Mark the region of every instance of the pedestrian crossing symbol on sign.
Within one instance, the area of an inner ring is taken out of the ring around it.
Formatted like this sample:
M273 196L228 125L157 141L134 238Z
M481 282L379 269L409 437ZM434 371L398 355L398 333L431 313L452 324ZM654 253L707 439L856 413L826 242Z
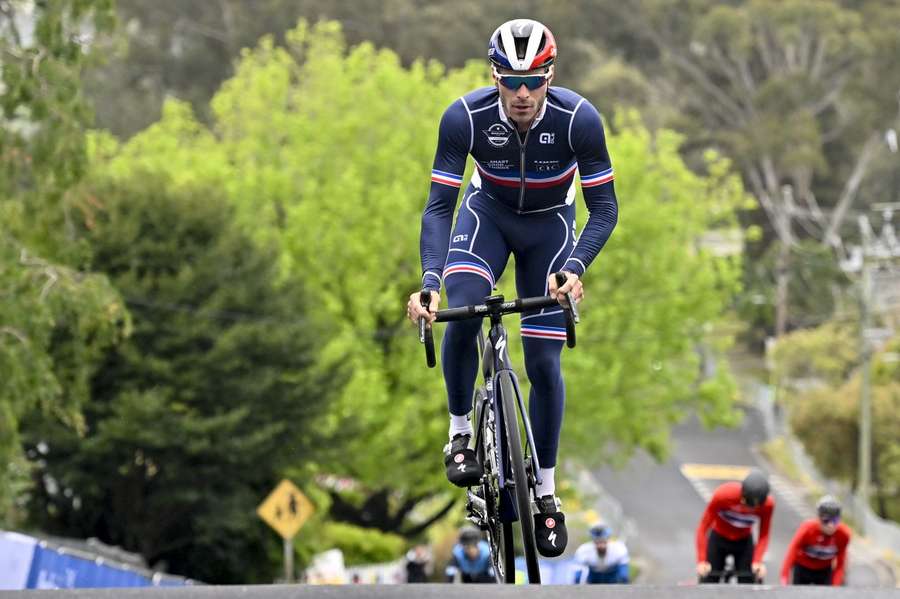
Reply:
M293 538L301 527L314 511L314 507L307 497L289 480L284 479L279 484L257 508L257 514L281 536L286 539Z

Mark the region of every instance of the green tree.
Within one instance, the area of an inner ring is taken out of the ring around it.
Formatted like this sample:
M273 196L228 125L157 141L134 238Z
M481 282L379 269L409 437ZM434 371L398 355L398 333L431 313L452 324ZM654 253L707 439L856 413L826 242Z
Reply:
M776 372L784 390L784 402L793 430L825 475L856 486L859 466L860 361L858 323L830 322L819 327L790 333L779 341L775 350ZM900 368L892 358L900 347L900 342L894 338L883 351L874 354L872 370L872 463L873 507L883 517L900 520L899 468L900 448L896 433L900 425L897 415L900 407Z
M793 0L789 2L753 0L723 4L706 0L676 5L662 0L642 3L637 10L609 2L609 7L635 34L655 46L663 65L670 67L663 73L682 115L677 124L689 132L694 147L716 146L732 158L759 203L768 235L760 253L774 242L774 269L769 278L774 284L775 334L780 337L788 328L791 280L798 273L796 249L804 239L812 239L841 254L846 212L859 195L860 187L878 154L884 150L884 130L897 124L896 82L900 72L892 58L896 45L896 25L900 16L896 2L888 7L865 3L865 10L834 1Z
M4 290L0 310L0 525L14 526L22 512L10 510L15 498L19 507L27 500L28 465L20 452L21 421L34 412L45 418L58 420L78 430L82 425L80 407L87 398L87 383L101 349L127 331L127 315L117 294L104 277L84 271L84 252L75 235L76 224L90 213L90 201L76 189L85 169L84 127L89 115L80 87L80 75L90 55L84 32L99 36L112 26L112 3L108 1L63 0L51 3L14 1L0 3L0 230L0 289Z
M166 562L172 571L208 582L268 582L278 569L275 538L253 511L288 467L312 462L324 441L318 431L320 416L326 412L330 395L324 372L314 369L314 353L322 331L309 317L309 294L297 279L277 283L277 251L273 246L259 246L234 225L233 211L214 188L173 189L164 178L135 172L132 179L104 182L101 163L92 190L103 206L87 235L93 255L92 268L106 274L122 292L134 316L134 335L104 355L102 366L91 379L91 401L84 406L85 424L82 435L48 421L29 423L27 442L39 466L35 475L43 482L31 503L32 522L48 532L83 537L93 536L143 554L151 564Z

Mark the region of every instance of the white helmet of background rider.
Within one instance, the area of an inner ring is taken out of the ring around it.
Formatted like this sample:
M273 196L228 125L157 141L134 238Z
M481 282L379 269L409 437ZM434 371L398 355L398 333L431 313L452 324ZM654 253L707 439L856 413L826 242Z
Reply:
M488 56L491 62L495 67L517 71L530 71L552 65L556 57L557 49L553 35L547 27L538 21L527 19L516 19L504 23L497 28L490 38Z

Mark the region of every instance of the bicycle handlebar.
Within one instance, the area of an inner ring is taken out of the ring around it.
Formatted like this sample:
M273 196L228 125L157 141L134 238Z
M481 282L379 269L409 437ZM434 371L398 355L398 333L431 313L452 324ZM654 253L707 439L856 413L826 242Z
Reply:
M560 305L556 298L551 296L539 296L541 297L522 298L496 303L486 304L479 304L441 310L436 313L435 322L450 322L482 317L491 314L505 314L525 312ZM568 306L562 306L566 321L566 345L571 348L576 346L575 323L579 322L579 316L577 306L571 293L566 294ZM419 341L425 344L426 362L429 368L433 368L436 363L432 332L424 317L419 317ZM420 302L426 308L430 305L431 297L431 291L423 290L420 295ZM555 273L557 285L562 286L566 280L565 273Z
M723 570L712 570L705 575L704 576L709 576L721 578L724 577L731 577L740 578L753 577L755 582L758 584L763 584L763 578L757 576L754 572L742 570L738 571L728 569ZM701 575L699 578L704 578Z

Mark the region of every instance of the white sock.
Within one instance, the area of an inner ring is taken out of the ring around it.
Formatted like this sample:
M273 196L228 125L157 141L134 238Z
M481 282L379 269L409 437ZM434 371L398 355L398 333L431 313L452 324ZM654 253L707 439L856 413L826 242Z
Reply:
M548 495L555 495L555 482L554 478L555 472L555 467L551 468L544 468L540 468L540 473L542 480L541 484L536 485L535 491L536 497L542 497Z
M450 414L449 436L451 440L458 434L467 434L471 436L473 435L473 429L469 415L458 416L453 414Z

